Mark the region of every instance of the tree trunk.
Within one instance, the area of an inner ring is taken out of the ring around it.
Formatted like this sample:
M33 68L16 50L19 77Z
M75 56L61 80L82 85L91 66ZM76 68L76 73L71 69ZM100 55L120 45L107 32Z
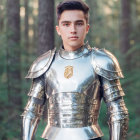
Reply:
M90 14L89 21L90 29L88 34L87 35L88 41L89 43L93 48L94 44L95 43L93 43L96 37L96 28L95 27L98 23L97 24L98 20L97 22L98 18L97 20L98 16L98 2L94 0L86 0L86 2L89 6L90 10L89 11L89 16Z
M130 1L128 0L121 0L121 17L120 21L121 19L120 28L120 49L122 54L126 55L128 51L130 48L130 20L131 22L130 15ZM126 64L129 65L130 61L130 56L127 55L125 59L126 60Z
M35 22L32 26L33 32L32 44L31 49L37 48L38 51L38 47L36 47L40 44L37 43L39 39L38 38L38 29L37 31L38 27L38 23ZM38 16L37 18L36 15L33 15L33 20L36 21L37 21ZM32 52L31 50L30 52ZM33 47L32 48L32 46L33 46Z
M39 23L39 28L38 26L39 32L39 42L37 54L39 55L44 53L49 50L54 48L54 0L39 0L39 19L38 17ZM43 114L45 120L47 117L47 111ZM47 108L47 103L45 107L46 108ZM46 110L48 109L44 109Z
M19 5L20 1L18 0L7 0L7 33L8 31L7 40L7 77L8 93L9 99L9 103L11 106L11 111L15 111L15 108L21 109L22 102L21 97L21 92L20 85L21 81L20 68L20 3ZM14 115L14 112L13 113Z
M4 24L4 10L0 8L0 32L4 31L3 30ZM3 4L3 1L1 1L0 4L1 6L5 6Z
M28 5L29 1L27 0L24 1L25 9L25 30L24 34L25 38L25 42L26 54L26 58L25 62L27 63L29 62L28 58L29 60L29 34L28 36L29 30L28 16L29 18L28 14L29 16Z
M54 48L54 0L39 0L39 19L38 17L39 23L39 42L37 54L39 55L49 50Z
M137 34L136 39L136 40L139 44L140 40L139 35L140 31L139 33L140 30L140 22L137 21L139 21L138 18L139 20L140 10L140 1L138 0L136 0L135 6L136 10L136 14L137 24L137 28L136 26L137 31L136 34ZM137 32L138 32L138 33L137 33Z

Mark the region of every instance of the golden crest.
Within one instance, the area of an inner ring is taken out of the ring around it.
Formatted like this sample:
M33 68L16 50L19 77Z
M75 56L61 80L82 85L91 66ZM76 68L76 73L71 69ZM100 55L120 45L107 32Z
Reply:
M68 79L72 77L73 75L73 66L66 66L65 69L64 73L64 77Z

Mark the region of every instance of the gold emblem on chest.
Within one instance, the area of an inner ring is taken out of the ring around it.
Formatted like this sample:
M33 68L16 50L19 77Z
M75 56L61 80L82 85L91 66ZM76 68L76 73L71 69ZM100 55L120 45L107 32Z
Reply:
M66 66L65 69L64 73L64 77L68 79L72 77L73 75L73 66Z

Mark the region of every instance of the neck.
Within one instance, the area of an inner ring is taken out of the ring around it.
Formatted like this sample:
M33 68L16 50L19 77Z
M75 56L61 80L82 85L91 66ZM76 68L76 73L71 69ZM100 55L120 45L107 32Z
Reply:
M68 46L64 44L64 50L69 51L75 51L82 47L84 44L85 43L82 44L77 46L71 47L73 46Z
M59 53L62 58L67 59L74 59L78 58L82 56L90 51L90 45L89 47L88 43L87 43L82 46L77 48L77 49L73 51L69 50L71 51L67 50L66 50L62 47L60 48Z

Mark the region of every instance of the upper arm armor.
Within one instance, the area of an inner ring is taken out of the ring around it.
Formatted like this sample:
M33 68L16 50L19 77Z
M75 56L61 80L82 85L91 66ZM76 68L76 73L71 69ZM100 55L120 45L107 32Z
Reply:
M38 99L43 100L45 95L45 84L43 78L44 77L40 77L33 79L32 84L32 85L28 94L28 96L33 97Z
M55 50L54 48L53 50L51 50L45 53L35 60L31 66L29 71L28 72L27 76L25 77L28 78L36 78L40 76L46 71L47 71L52 62L53 58L54 58Z
M44 104L45 104L45 100L46 100L45 94L44 81L43 76L41 77L40 75L40 77L33 79L32 85L30 89L30 93L29 91L28 96L30 96L30 97L26 106L25 109L24 113L21 115L29 118L39 117L42 113Z
M33 79L32 86L29 93L28 94L30 97L23 113L21 116L23 116L23 140L29 140L33 139L35 132L37 128L40 117L42 115L44 106L46 100L45 91L45 84L43 74L47 71L53 60L55 52L55 48L54 50L51 51L51 50L47 52L35 60L32 65L26 77L27 78L31 78Z
M107 105L108 111L108 117L109 117L108 121L110 132L110 140L126 140L126 136L128 128L128 111L126 107L122 96L124 96L125 95L121 87L121 85L119 79L119 78L123 78L123 77L119 64L117 60L111 53L106 50L103 50L93 49L92 58L92 63L95 71L100 77L101 86L103 91L103 97Z
M108 51L104 49L100 49L94 48L92 54L92 64L96 73L101 76L109 80L120 79L118 78L123 78L123 75L118 62L114 55L112 54Z

